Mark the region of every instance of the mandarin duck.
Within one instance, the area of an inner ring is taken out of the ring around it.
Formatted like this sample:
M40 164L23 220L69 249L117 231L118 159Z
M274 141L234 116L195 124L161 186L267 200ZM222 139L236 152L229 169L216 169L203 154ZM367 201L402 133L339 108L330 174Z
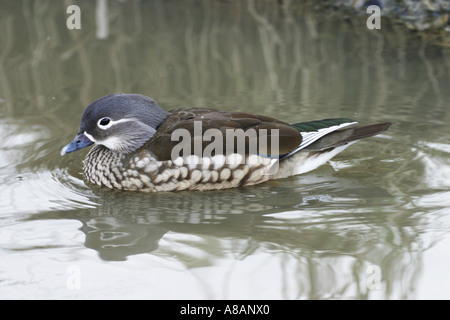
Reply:
M289 124L271 117L243 112L233 112L199 108L191 108L166 111L158 106L152 98L137 94L111 94L93 101L83 112L78 133L72 142L61 149L62 155L93 145L84 161L84 177L89 183L114 189L147 191L212 190L258 184L270 180L283 178L308 172L322 165L350 145L360 139L373 136L388 129L390 122L362 125L353 120L345 118L335 118Z

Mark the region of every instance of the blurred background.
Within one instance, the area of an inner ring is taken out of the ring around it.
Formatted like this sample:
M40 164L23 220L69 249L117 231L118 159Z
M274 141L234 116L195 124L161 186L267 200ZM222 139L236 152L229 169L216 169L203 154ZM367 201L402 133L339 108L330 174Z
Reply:
M1 0L0 11L0 299L98 299L383 299L450 298L449 254L450 206L450 54L447 1L374 1L382 6L381 29L368 30L365 1L297 1L267 0L105 1ZM94 100L112 92L139 93L152 97L165 110L186 107L207 107L264 114L290 123L334 117L349 117L364 123L393 121L389 132L357 143L314 172L256 186L219 191L146 194L103 190L84 183L81 171L87 149L61 157L58 151L76 135L83 110ZM66 28L69 5L80 6L81 30Z

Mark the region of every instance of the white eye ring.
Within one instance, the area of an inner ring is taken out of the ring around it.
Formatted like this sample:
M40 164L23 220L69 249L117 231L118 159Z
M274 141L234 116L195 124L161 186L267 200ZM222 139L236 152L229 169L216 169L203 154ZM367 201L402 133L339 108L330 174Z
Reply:
M105 130L109 128L113 123L113 122L110 118L106 117L104 117L100 119L97 124L99 128Z
M137 119L133 118L127 118L116 120L112 120L112 119L108 117L104 117L100 119L99 119L97 123L97 125L100 129L105 130L116 124L126 122L134 121L138 121Z

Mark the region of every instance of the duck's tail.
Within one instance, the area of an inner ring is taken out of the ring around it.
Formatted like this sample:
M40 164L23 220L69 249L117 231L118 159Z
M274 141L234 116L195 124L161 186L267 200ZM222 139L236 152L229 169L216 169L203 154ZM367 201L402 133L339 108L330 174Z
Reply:
M313 128L323 123L323 121L313 121L314 126L309 131L305 131L310 123L292 125L299 128L302 135L303 140L299 147L285 157L295 157L293 174L301 174L311 171L324 164L336 155L358 140L376 135L388 129L392 122L387 122L365 125L358 125L358 123L350 119L326 119L325 122L332 125L319 128ZM333 124L334 120L338 123Z
M381 122L383 123L378 123L366 125L360 125L353 127L340 130L334 131L322 137L304 148L304 150L313 151L323 151L329 149L335 148L348 143L376 135L388 129L392 124L391 122Z

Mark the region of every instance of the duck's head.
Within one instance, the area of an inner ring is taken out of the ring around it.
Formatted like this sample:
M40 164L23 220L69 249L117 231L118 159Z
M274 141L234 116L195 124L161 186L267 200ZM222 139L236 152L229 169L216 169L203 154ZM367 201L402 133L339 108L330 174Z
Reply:
M155 134L157 127L168 117L169 113L158 106L154 100L145 96L137 94L110 94L95 101L87 107L82 116L79 131L74 140L60 150L62 155L96 144L102 145L113 151L121 153L129 153L140 147Z

